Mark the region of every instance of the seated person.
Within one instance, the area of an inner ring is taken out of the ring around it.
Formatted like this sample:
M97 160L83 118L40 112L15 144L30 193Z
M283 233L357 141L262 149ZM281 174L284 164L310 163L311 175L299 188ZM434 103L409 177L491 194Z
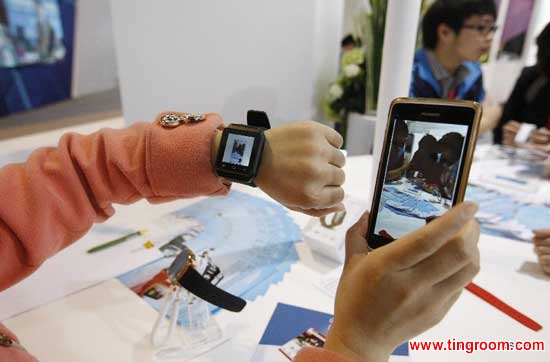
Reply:
M417 51L414 61L410 96L415 97L465 99L482 102L485 96L482 73L478 60L489 50L495 29L494 24L496 16L495 6L493 0L470 0L464 1L436 0L427 11L422 20L422 34L423 48Z
M419 142L419 148L414 154L409 166L407 173L408 178L417 178L424 179L426 184L434 184L438 183L442 171L440 164L436 162L438 150L437 139L433 136L427 133Z
M392 142L390 147L390 151L388 165L387 181L394 181L399 179L402 177L408 166L408 161L405 157L405 149L408 138L408 127L403 120L397 120L394 127L394 132Z
M514 139L522 123L529 123L537 125L540 134L535 134L532 138L530 142L544 146L550 143L550 99L550 22L539 35L537 39L538 48L536 65L524 68L518 80L517 80L513 90L504 107L503 114L498 125L493 132L494 142L498 144L505 144L511 146L515 145Z
M443 170L440 179L440 191L442 196L448 199L451 199L453 195L458 171L460 157L462 150L464 139L462 135L456 132L452 132L444 135L438 142L442 154L441 157L441 162Z
M416 177L424 179L424 189L435 193L439 192L441 196L450 199L454 190L459 162L464 140L463 136L455 132L446 133L438 142L432 135L425 135L419 143L419 148L415 153L409 167L408 174L409 177Z
M484 110L480 127L480 133L493 128L500 118L501 110L500 106L487 99L483 85L483 74L478 60L489 51L495 31L496 10L494 0L436 0L425 13L422 20L422 48L415 53L409 96L416 97L472 100L483 104Z
M515 121L509 121L502 128L502 144L507 146L518 147L536 150L545 153L550 154L550 129L546 126L537 129L531 133L526 143L520 144L516 144L516 137L521 127L522 123Z

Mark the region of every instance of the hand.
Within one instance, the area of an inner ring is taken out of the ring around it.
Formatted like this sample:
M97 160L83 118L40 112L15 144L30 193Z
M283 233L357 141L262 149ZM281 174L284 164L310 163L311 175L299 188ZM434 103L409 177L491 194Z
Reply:
M532 133L530 137L531 145L535 150L541 151L545 153L550 153L550 130L546 127L541 127L536 130Z
M526 147L528 149L534 150L544 154L550 154L550 143L544 144L532 143L528 143Z
M502 141L504 145L511 146L515 146L515 137L517 134L521 126L521 122L513 121L514 120L507 122L503 127L503 137Z
M549 129L545 127L541 127L534 131L531 135L531 141L535 144L537 144L546 145L550 143L550 129Z
M267 142L265 146L259 171L255 180L257 185L265 192L280 203L295 211L300 211L313 216L321 216L336 211L343 210L344 189L340 186L345 182L345 175L342 169L345 163L345 157L339 149L342 145L344 139L334 130L317 122L309 121L304 121L273 128L265 132Z
M533 240L535 247L535 251L539 259L539 263L546 274L550 274L550 229L543 229L539 230L535 230L533 231L535 235Z
M478 206L472 203L462 203L422 228L368 254L365 236L369 217L368 212L349 230L346 239L346 260L338 288L335 305L335 318L324 347L359 361L386 361L395 347L438 323L458 298L464 286L468 284L479 270L479 252L477 246L479 227L473 218Z

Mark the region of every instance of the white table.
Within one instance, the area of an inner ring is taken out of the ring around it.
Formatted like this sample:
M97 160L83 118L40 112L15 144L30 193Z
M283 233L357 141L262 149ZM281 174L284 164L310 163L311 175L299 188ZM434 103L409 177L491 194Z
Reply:
M550 279L542 274L537 265L531 245L483 235L480 242L482 269L475 281L507 302L540 323L546 328L536 333L519 324L470 293L465 291L442 323L418 337L417 341L445 341L454 339L458 341L545 341L545 352L519 351L498 352L492 351L467 353L463 351L411 351L411 359L421 361L546 361L550 360ZM148 335L157 313L131 292L114 280L110 280L5 321L6 325L15 331L28 349L32 351L43 361L150 361L155 359L148 341ZM220 324L226 326L234 335L231 340L195 361L248 361L274 308L274 302L260 301L249 304L242 314L222 313L219 317ZM346 168L347 178L345 190L356 197L367 201L370 181L371 158L367 156L349 157ZM126 225L128 219L145 221L181 207L191 201L180 201L162 205L151 205L141 201L133 205L117 207L117 214L109 222L115 225ZM306 288L280 297L281 301L326 311L332 310L332 300L321 292ZM5 152L52 143L60 132L51 132L47 134L0 142L0 148ZM334 264L315 257L303 243L298 243L300 263L321 272L334 268ZM291 214L302 228L310 218L300 214ZM259 190L236 185L238 189L262 196ZM99 125L121 126L123 121L119 119ZM88 133L97 125L78 128Z

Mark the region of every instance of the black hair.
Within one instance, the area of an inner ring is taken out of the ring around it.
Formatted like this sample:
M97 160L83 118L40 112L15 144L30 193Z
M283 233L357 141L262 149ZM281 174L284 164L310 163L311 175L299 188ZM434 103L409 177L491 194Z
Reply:
M347 34L341 41L341 46L342 48L346 46L352 45L354 47L361 46L361 40L358 38L354 38L353 35L349 34Z
M0 23L6 25L7 25L7 17L6 13L5 6L4 2L0 2Z
M437 140L433 135L429 134L425 134L419 142L418 146L420 147L418 148L430 148L434 147L437 143Z
M550 24L549 22L542 31L537 37L536 42L538 47L537 54L537 67L540 73L550 77Z
M447 25L458 34L465 20L472 16L479 15L492 15L496 20L496 9L494 0L436 0L426 12L422 20L422 35L423 47L429 49L434 49L437 45L438 39L437 30L439 25L443 23Z
M401 119L397 119L395 122L393 139L394 141L393 142L400 145L406 141L409 132L407 124Z
M451 164L457 161L460 157L461 151L463 146L464 138L460 133L456 132L450 132L441 137L438 143L442 147L447 147L450 152L448 156L449 158L447 161Z

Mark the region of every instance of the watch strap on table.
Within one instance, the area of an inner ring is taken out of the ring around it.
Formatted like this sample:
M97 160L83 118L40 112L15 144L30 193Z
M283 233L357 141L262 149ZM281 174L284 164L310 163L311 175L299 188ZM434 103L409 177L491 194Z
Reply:
M246 301L223 290L217 287L202 277L202 276L198 271L190 267L178 281L180 285L196 296L210 303L230 311L239 312L245 307Z

